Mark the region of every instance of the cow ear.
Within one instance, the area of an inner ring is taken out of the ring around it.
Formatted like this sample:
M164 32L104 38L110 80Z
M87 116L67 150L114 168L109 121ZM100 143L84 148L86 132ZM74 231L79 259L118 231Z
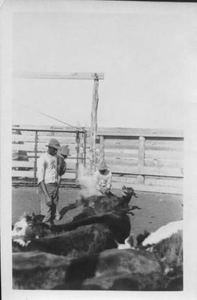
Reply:
M133 195L135 198L139 198L138 197L134 190L133 191Z
M150 231L149 233L147 230L144 230L144 236L146 237L150 235Z
M27 213L25 211L20 218L19 220L23 220L22 219L27 217Z

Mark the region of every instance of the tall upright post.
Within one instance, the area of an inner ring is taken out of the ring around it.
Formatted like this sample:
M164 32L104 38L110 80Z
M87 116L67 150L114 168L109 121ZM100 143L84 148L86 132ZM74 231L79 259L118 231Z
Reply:
M34 166L34 182L36 182L37 178L37 157L38 143L38 131L35 131L35 142L34 151L35 155Z
M92 104L91 119L91 123L90 142L90 165L91 171L95 171L96 167L96 142L97 124L97 114L99 97L98 95L98 91L99 81L98 76L95 72L94 84L93 91Z
M84 139L83 148L84 146L83 151L84 154L83 157L84 158L83 163L84 167L86 167L86 147L87 143L86 138L87 140L87 134L85 129L84 134Z
M79 162L79 152L80 148L79 150L80 146L79 144L80 142L80 138L79 131L77 131L76 136L77 147L76 148L77 152L77 156L76 169L76 173L75 180L77 180L78 176Z
M138 178L138 183L143 184L144 184L145 180L145 178L141 173L141 171L142 173L145 165L145 138L140 136L139 139L139 145L138 160L139 158L138 163L138 169L139 173Z
M105 159L104 143L105 139L104 141L104 136L100 136L100 149L99 156L100 162L104 161Z

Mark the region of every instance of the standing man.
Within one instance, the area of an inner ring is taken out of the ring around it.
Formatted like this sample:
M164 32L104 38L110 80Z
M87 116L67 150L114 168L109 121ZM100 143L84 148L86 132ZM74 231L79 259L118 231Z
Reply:
M59 197L58 171L58 159L57 152L60 147L58 140L54 138L51 138L46 146L49 148L46 153L42 154L38 161L38 173L39 195L41 207L41 213L44 217L43 222L52 226L54 219L59 220L60 218L59 212L57 208L58 201Z
M70 156L69 151L69 146L67 145L62 145L58 152L58 174L60 178L59 178L61 181L61 176L66 172L67 164L66 166L66 161L65 161L68 156Z
M58 178L57 182L58 190L61 182L61 176L65 174L67 166L65 161L68 156L70 156L69 151L69 146L67 145L62 145L59 149L57 155L57 170ZM59 213L58 215L58 206L56 209L56 220L60 219L61 217ZM59 214L59 219L58 217Z
M99 164L98 169L95 173L94 178L95 178L96 186L97 190L101 192L102 194L106 194L111 195L112 179L112 173L109 171L105 161L103 161Z

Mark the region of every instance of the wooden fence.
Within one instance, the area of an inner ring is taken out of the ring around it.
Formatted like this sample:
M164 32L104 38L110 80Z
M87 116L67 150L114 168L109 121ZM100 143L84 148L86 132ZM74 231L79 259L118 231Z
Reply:
M136 190L177 194L182 194L183 190L183 161L184 151L183 146L184 142L183 133L179 131L138 129L118 128L100 128L97 133L96 146L95 150L96 164L104 158L113 174L113 188L120 188L124 185L131 186ZM63 177L67 182L76 183L78 166L81 162L90 169L90 131L88 128L80 130L74 130L51 128L18 128L14 127L12 139L13 147L13 162L12 169L13 183L18 182L32 179L36 182L36 175L37 159L42 152L46 150L45 146L52 134L57 137L61 144L68 144L71 150L71 156L67 159L68 171Z
M113 174L113 186L119 188L123 185L131 186L136 190L156 192L178 194L183 194L183 160L184 153L183 144L184 142L182 131L157 130L139 129L125 129L117 128L113 130L109 129L100 129L98 132L99 142L98 144L100 148L99 156L104 158Z
M75 182L77 177L77 173L78 167L80 163L86 164L86 131L82 129L81 130L69 129L47 128L45 127L41 128L17 127L14 126L12 130L12 180L13 184L26 183L37 183L37 161L41 154L46 151L46 145L51 137L56 137L61 144L69 145L70 152L71 156L68 156L67 161L67 171L65 177L69 183Z

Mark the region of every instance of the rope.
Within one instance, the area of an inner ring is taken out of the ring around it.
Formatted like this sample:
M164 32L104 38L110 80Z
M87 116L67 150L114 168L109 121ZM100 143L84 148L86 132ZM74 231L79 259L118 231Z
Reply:
M61 123L65 124L71 127L79 129L79 127L75 126L72 125L63 121L53 117L47 114L40 111L27 106L16 101L15 102L16 104L25 108L28 109L32 110L42 115L57 121Z

